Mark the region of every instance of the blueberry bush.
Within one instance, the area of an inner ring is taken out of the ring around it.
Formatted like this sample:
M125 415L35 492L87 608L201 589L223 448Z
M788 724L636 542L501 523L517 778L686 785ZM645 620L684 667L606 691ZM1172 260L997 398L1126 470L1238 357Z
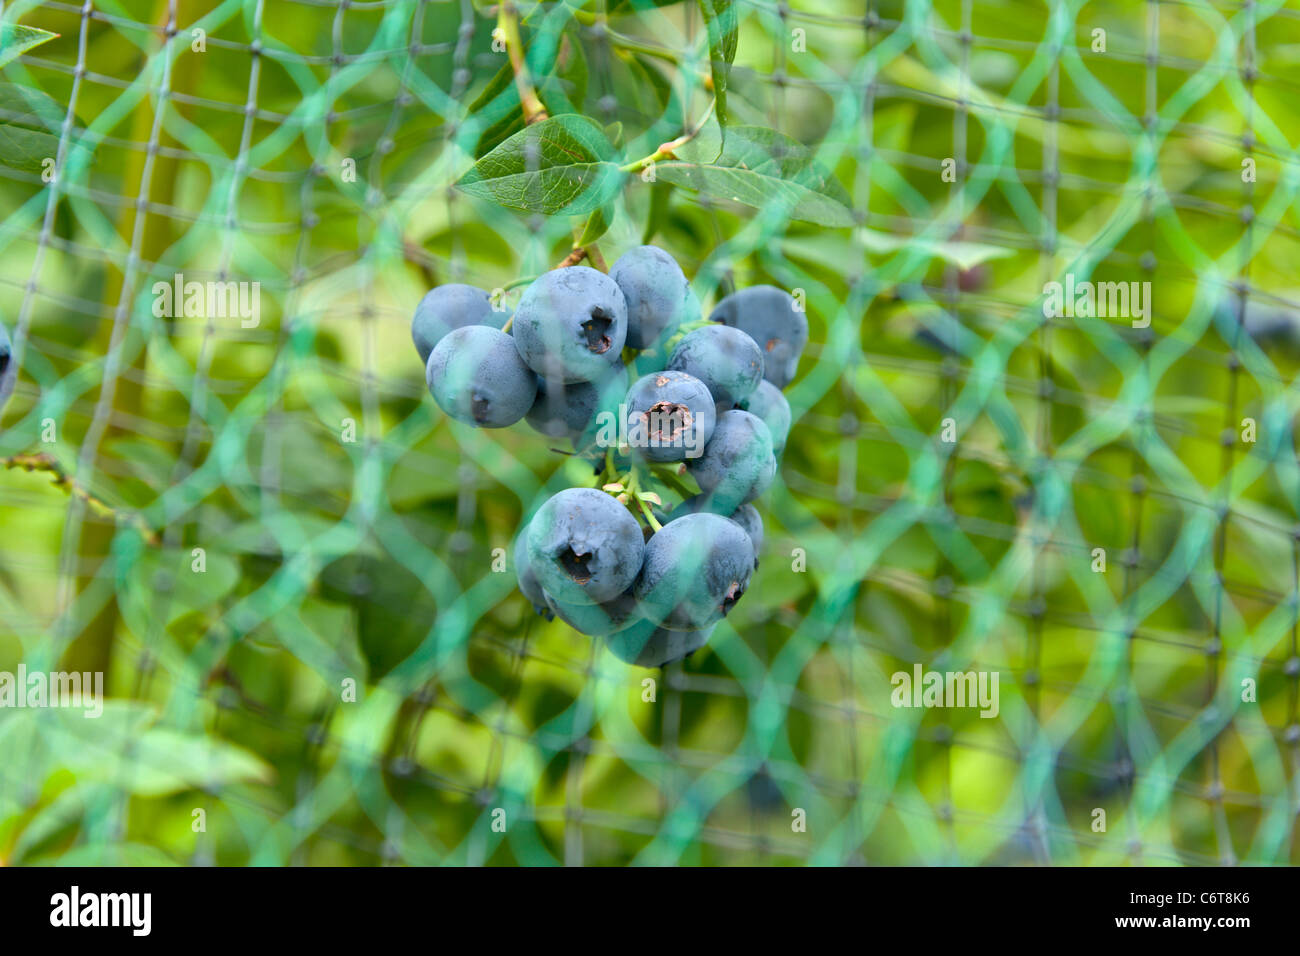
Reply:
M430 0L114 3L19 0L0 19L0 863L435 864L1295 864L1300 733L1300 478L1294 433L1300 365L1295 68L1300 22L1282 1L1024 4L1007 0ZM102 711L11 704L18 673L102 677Z

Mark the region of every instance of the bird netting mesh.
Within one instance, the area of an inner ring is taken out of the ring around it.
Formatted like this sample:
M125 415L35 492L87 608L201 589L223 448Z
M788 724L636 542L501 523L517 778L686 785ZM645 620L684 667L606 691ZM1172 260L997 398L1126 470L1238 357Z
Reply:
M415 301L436 282L460 281L495 290L554 266L572 246L574 219L509 211L453 188L484 144L521 127L492 8L469 0L50 2L5 4L4 19L61 35L4 63L0 123L0 321L12 331L22 371L0 439L0 667L104 673L107 702L97 721L54 708L0 711L0 858L10 861L288 863L1295 863L1300 479L1293 438L1300 336L1291 276L1300 265L1296 148L1300 11L1281 2L736 1L739 40L726 91L729 122L772 128L809 146L851 199L855 226L836 229L638 179L621 192L600 246L609 260L647 236L679 259L706 310L731 289L771 282L805 300L812 338L788 397L796 417L777 482L759 504L768 537L750 593L695 656L659 671L630 667L560 622L538 618L517 589L508 554L520 523L582 468L527 428L478 431L450 422L430 399L408 333ZM528 59L549 112L584 112L645 153L678 135L709 97L709 29L695 3L575 0L519 8ZM997 710L896 706L895 675L925 672L997 674ZM1130 315L1044 314L1047 285L1134 284ZM258 314L181 304L189 281L252 290ZM1279 315L1274 335L1251 334L1250 310ZM159 282L183 293L161 311Z

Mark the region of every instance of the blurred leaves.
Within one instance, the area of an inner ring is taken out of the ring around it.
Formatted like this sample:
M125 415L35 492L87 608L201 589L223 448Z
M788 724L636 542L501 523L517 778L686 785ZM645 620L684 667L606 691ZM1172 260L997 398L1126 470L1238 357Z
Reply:
M75 708L6 709L0 716L0 763L7 782L20 778L31 788L25 800L17 786L0 787L0 834L7 827L19 832L14 844L20 852L30 850L84 816L97 799L118 792L153 797L193 790L216 790L238 783L269 783L273 778L272 768L246 750L212 736L156 726L157 714L151 707L134 702L107 700L97 717ZM15 826L14 817L24 813L52 775L69 773L77 782L54 796L20 826ZM145 847L142 851L157 857L159 852Z

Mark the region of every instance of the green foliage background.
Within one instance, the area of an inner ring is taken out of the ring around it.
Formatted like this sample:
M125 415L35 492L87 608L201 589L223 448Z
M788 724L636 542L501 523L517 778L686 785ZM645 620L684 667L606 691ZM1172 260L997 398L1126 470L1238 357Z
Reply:
M789 396L797 419L777 484L761 505L769 536L754 586L703 651L661 673L628 667L562 624L542 622L491 559L547 493L583 478L528 428L479 433L451 424L427 396L407 328L416 301L436 281L500 287L562 260L585 217L520 213L451 187L486 149L522 127L486 4L412 1L160 2L7 3L3 18L60 34L3 65L7 105L18 87L31 115L0 110L0 321L14 331L23 374L0 431L0 457L44 453L110 513L21 467L0 472L0 668L103 670L111 699L99 721L61 710L0 710L0 859L7 863L1124 863L1295 863L1298 755L1296 356L1263 350L1211 318L1222 296L1296 305L1300 12L1276 3L922 2L705 2L739 24L733 67L712 63L700 5L615 0L522 7L529 61L548 112L591 116L630 160L679 135L726 76L725 123L773 129L809 147L855 214L853 227L795 221L783 209L632 179L617 191L599 247L609 262L648 233L682 262L707 310L728 289L766 281L806 293L813 339ZM999 671L1001 714L892 708L890 675L919 661L929 669ZM1040 292L1061 275L1152 283L1153 321L1042 318ZM151 286L175 275L262 283L262 321L153 316ZM55 182L41 179L43 155L57 156ZM950 416L960 440L938 440Z

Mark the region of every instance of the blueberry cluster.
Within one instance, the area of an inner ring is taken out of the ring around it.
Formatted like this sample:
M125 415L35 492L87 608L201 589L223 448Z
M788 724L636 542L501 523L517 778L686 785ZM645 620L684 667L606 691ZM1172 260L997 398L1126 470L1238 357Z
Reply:
M412 336L426 369L427 385L440 408L458 421L481 427L504 427L522 420L549 438L569 438L577 455L593 464L594 486L561 490L539 508L516 539L513 555L520 589L541 615L563 620L581 633L602 638L617 657L640 666L660 667L695 651L746 591L763 545L763 524L752 502L772 483L791 425L791 410L781 391L793 378L809 333L806 318L790 295L772 286L750 287L723 298L707 320L680 266L662 249L641 245L622 256L607 273L581 265L555 269L530 281L512 317L499 328L487 291L455 283L435 288L420 302L413 321ZM666 511L660 489L680 495L681 503Z

